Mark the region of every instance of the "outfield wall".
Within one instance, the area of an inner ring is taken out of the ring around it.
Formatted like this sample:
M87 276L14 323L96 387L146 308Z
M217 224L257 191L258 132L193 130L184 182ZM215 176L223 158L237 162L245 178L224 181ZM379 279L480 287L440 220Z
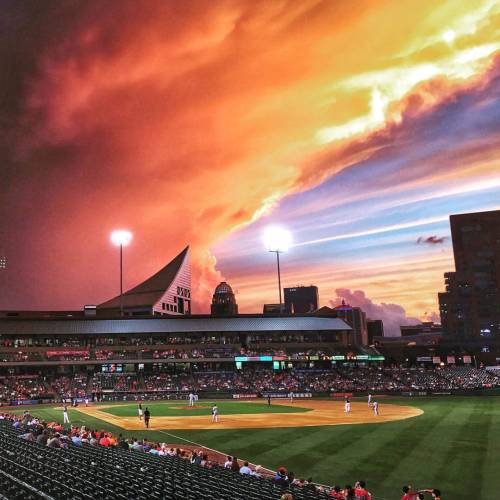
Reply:
M500 396L500 388L490 388L486 389L435 391L399 391L395 392L385 391L371 392L372 396L413 397L473 396ZM180 401L188 399L188 393L178 392L168 392L111 392L105 393L99 402L111 402L145 400L175 400ZM201 392L197 392L201 399L211 399L216 400L225 399L244 400L267 399L268 395L273 399L286 399L290 397L290 393L277 391L261 393L235 393L226 391L222 392ZM365 392L310 392L294 393L294 399L326 398L337 399L363 397L367 397L369 393ZM16 400L0 403L0 408L4 406L15 406L44 404L61 402L61 399L51 398L42 398L26 400ZM83 403L85 398L74 398L79 403ZM68 399L67 404L73 401Z

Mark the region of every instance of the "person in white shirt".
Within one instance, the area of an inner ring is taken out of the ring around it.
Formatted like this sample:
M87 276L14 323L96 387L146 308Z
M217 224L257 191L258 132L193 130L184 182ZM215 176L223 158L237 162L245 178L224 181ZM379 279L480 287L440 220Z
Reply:
M224 468L226 469L230 469L232 464L232 458L231 456L227 456L227 459L225 463L224 464Z
M258 465L257 465L254 470L253 472L252 470L252 475L256 477L261 477L262 466Z
M66 404L64 404L63 411L63 423L67 423L69 424L70 422L68 413L68 409Z
M194 406L195 397L193 393L191 392L189 395L189 406L192 407Z
M378 416L379 415L378 402L374 401L373 404L373 409L375 416Z
M88 407L89 399L88 397L85 397L84 403L85 401L85 406Z
M372 398L372 396L369 392L368 397L368 406L372 405L371 404Z
M240 474L250 475L252 474L252 470L250 469L249 464L247 461L245 461L243 466L239 469Z
M216 404L214 404L212 408L212 422L217 422L219 421L219 417L218 408Z
M351 405L350 401L347 397L345 400L345 410L344 410L346 414L350 413Z

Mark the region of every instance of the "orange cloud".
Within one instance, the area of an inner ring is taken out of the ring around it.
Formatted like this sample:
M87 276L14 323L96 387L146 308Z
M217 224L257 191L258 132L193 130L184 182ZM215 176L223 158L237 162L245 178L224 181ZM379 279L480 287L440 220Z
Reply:
M127 280L131 285L153 272L187 243L192 244L199 307L207 303L218 275L208 249L236 228L254 221L286 195L315 185L360 158L366 158L383 145L378 137L391 137L392 126L404 124L405 114L420 113L431 102L441 101L468 78L485 71L499 45L492 41L493 26L487 23L499 10L490 2L468 5L450 1L424 7L419 1L391 2L334 2L317 0L266 2L242 1L230 2L148 2L148 8L138 2L121 2L105 7L98 3L83 4L77 13L64 5L64 24L53 10L40 20L46 33L22 49L34 63L19 76L19 92L5 138L7 187L2 208L12 214L1 232L13 234L7 245L18 273L7 278L11 294L2 300L4 306L15 304L69 307L105 299L115 292L114 252L108 248L107 233L117 225L129 227L135 234L134 244L127 250ZM421 86L417 97L407 97L429 79L439 79L439 89ZM37 13L25 11L23 15L36 22ZM444 28L453 30L454 36L441 38Z

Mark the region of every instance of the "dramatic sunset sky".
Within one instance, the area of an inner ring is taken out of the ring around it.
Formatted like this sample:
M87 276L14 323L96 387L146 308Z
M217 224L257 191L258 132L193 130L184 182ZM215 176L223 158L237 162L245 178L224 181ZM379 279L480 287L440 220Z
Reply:
M125 227L134 233L133 243L126 251L126 288L154 273L189 243L192 249L193 291L197 312L207 311L214 285L224 278L235 288L241 312L261 312L263 302L277 302L275 259L262 246L261 233L268 224L280 224L293 232L294 246L283 257L283 285L318 284L322 306L343 298L394 325L437 316L437 292L443 288L443 273L454 269L448 218L451 213L500 209L500 0L238 0L46 1L0 0L0 255L7 255L9 269L0 271L0 309L76 308L112 297L118 290L117 250L108 242L111 229Z

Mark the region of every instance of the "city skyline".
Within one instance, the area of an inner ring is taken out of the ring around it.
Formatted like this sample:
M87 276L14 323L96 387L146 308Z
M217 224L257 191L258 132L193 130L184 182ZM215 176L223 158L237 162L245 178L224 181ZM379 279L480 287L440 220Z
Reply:
M454 270L449 223L450 214L500 209L498 153L500 146L500 46L494 27L500 13L500 2L360 2L293 1L245 2L150 2L147 9L139 2L122 2L111 7L100 2L5 2L0 33L5 76L0 82L1 112L0 254L8 258L8 267L0 273L0 309L72 309L116 296L118 283L116 250L109 243L109 232L122 226L135 234L125 254L124 289L130 288L158 270L189 243L192 253L193 312L208 312L215 285L225 280L234 288L240 312L260 312L263 304L277 301L275 260L261 242L263 228L275 223L291 230L295 244L282 258L282 286L318 285L321 306L341 299L400 322L438 317L437 293L443 290L443 273Z

